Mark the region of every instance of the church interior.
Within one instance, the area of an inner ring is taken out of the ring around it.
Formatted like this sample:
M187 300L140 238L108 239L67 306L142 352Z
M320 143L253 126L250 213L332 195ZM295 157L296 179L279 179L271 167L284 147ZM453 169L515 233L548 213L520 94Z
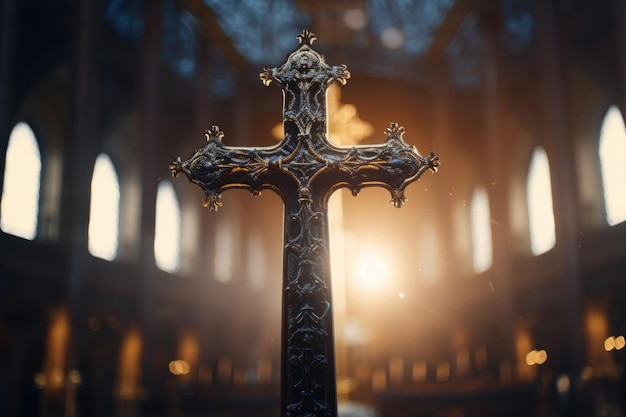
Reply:
M345 64L352 75L345 86L332 84L327 95L329 140L339 145L380 144L391 121L407 129L403 139L425 155L434 150L442 167L407 187L407 203L398 210L384 188L366 188L356 198L346 189L337 190L329 200L337 388L340 417L624 416L626 411L626 154L626 0L57 0L2 0L0 28L0 417L278 417L280 400L283 206L279 195L267 190L257 197L242 189L225 192L218 212L203 208L203 191L183 178L172 179L168 164L178 156L185 158L205 143L204 130L218 124L229 146L267 147L282 138L282 97L275 85L263 86L258 77L264 67L278 67L298 45L297 35L308 28L318 36L314 46L331 66Z

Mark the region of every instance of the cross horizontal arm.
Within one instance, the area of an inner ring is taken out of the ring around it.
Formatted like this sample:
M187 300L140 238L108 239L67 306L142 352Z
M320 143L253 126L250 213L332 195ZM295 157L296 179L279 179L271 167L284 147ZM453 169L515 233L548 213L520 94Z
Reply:
M222 142L223 133L218 126L212 126L210 130L205 131L207 142L205 146L197 150L187 160L183 161L179 157L169 165L173 176L177 176L182 172L188 177L189 181L195 183L203 189L206 196L204 205L212 211L216 211L222 206L221 199L221 193L227 189L240 188L247 189L257 196L264 189L272 189L281 195L282 191L279 185L290 180L280 170L280 160L289 153L289 148L276 146L264 148L241 148L224 146Z
M392 197L392 202L396 208L402 207L405 201L404 191L409 184L417 180L428 169L436 172L440 163L439 158L432 152L426 157L422 156L414 146L408 144L403 140L404 128L392 122L385 132L387 137L384 143L379 145L355 146L348 148L341 148L330 144L333 150L332 155L327 156L329 162L326 169L321 169L311 181L312 184L326 183L319 188L326 189L328 195L338 188L347 187L356 196L362 188L373 186L380 186L390 190Z

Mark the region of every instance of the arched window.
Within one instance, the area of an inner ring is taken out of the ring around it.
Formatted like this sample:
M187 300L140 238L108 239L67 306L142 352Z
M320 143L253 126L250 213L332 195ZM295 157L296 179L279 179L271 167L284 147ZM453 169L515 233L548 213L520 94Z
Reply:
M527 184L527 194L530 238L531 250L534 255L539 255L548 251L554 247L556 240L550 170L547 154L542 147L536 147L533 153L529 169Z
M611 226L622 222L626 220L626 131L623 118L620 112L616 106L612 106L607 112L603 122L600 134L599 147L599 153L601 165L605 205L607 222Z
M154 252L157 267L167 272L173 273L179 270L180 251L181 243L181 215L178 200L173 186L170 181L161 181L158 187L156 201L156 212L155 229Z
M120 190L117 173L110 158L104 154L99 154L96 160L91 183L91 196L88 234L88 248L91 255L107 260L113 260L117 255L119 227L119 212Z
M2 197L0 208L0 228L6 233L31 240L35 238L37 232L41 166L41 157L36 137L28 124L20 122L12 129L7 146Z
M490 219L490 210L488 196L484 188L479 187L474 190L470 207L470 214L472 245L473 265L475 273L480 273L486 271L492 264L493 259L492 238L492 233Z

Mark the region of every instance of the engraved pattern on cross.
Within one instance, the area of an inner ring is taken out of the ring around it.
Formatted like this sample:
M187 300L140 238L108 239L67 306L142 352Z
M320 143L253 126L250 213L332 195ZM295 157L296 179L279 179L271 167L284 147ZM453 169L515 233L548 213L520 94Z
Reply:
M364 186L382 186L390 191L393 205L400 208L405 202L404 191L408 184L418 179L427 170L437 171L439 160L432 151L426 158L403 140L404 128L392 122L386 130L386 141L379 145L342 147L331 143L327 136L326 91L334 81L345 84L350 75L345 65L332 67L326 63L324 57L311 47L317 36L306 30L298 36L300 46L288 56L286 62L278 68L265 68L259 77L265 86L273 82L282 88L284 96L284 137L276 146L252 148L224 146L222 140L224 135L216 125L206 132L207 143L183 162L180 157L169 165L174 177L181 172L203 189L206 196L204 204L215 212L221 205L220 194L230 188L244 188L257 195L264 189L271 189L280 195L285 206L284 225L281 377L281 417L337 417L337 405L330 270L327 202L332 192L342 187L348 187L355 197Z

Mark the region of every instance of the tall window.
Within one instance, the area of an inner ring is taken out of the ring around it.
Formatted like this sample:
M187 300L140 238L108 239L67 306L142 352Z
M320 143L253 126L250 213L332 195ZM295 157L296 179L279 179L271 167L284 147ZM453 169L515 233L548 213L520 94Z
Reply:
M607 222L611 226L622 222L626 220L626 131L623 118L620 112L616 106L611 106L604 119L600 134L599 149L599 153L601 164L604 195Z
M173 273L179 270L181 238L181 215L178 200L173 186L170 181L161 181L158 186L156 202L156 214L155 231L154 250L156 265L161 269L167 272Z
M41 158L38 144L35 135L27 123L19 122L13 129L10 135L7 148L2 198L0 206L0 228L6 233L31 240L36 237L38 219L41 164Z
M550 169L547 155L543 147L536 147L533 153L528 174L527 187L528 209L531 250L534 255L539 255L548 251L555 246L556 238L551 184Z
M117 174L110 158L106 154L101 154L96 158L91 185L91 197L88 235L88 249L91 254L102 259L113 260L117 255L119 227L119 212L120 190Z
M492 239L492 235L489 203L487 194L484 188L480 187L475 189L472 197L470 209L471 229L473 262L474 272L481 273L488 269L492 264L493 258Z

